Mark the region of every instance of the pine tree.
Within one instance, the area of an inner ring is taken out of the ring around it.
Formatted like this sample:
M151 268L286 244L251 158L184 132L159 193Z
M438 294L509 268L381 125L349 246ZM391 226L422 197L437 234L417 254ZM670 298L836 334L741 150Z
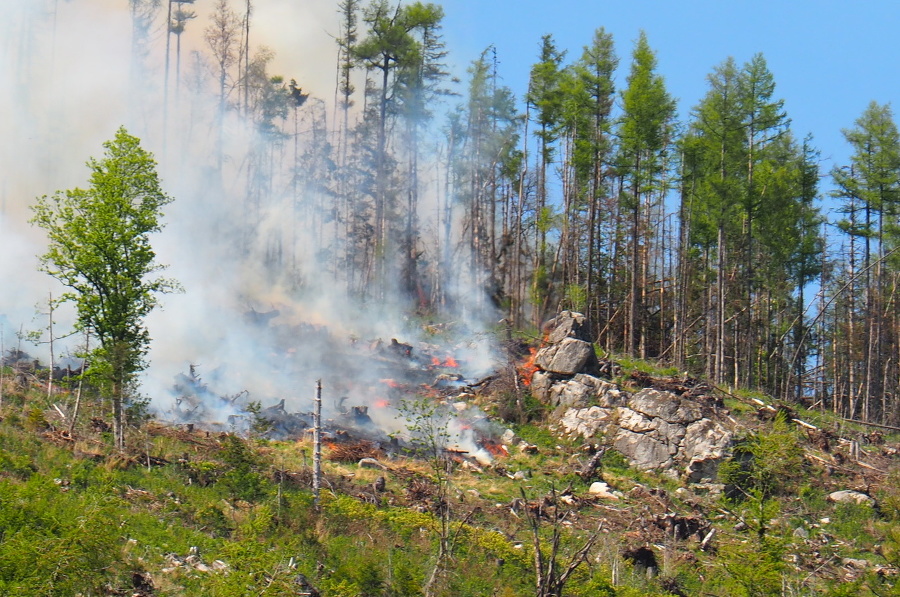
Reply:
M666 90L662 76L656 73L656 57L650 47L645 33L641 32L632 55L632 64L626 87L622 92L623 113L618 126L619 146L619 168L628 190L619 197L631 218L630 227L631 262L629 266L630 285L627 335L625 346L628 353L646 355L644 322L640 319L644 309L643 295L647 288L648 256L645 235L651 224L649 220L653 204L663 198L667 189L666 176L667 154L673 144L673 124L675 113L675 103Z

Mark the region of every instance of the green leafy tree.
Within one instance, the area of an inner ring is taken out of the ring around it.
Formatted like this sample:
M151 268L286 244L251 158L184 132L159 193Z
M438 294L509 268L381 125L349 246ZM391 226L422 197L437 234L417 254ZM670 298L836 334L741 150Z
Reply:
M157 304L156 294L177 290L176 282L153 275L164 267L156 263L149 235L162 229L162 208L173 200L162 189L152 154L141 148L139 140L120 127L113 140L104 143L105 153L102 159L91 159L86 163L91 171L88 189L78 188L39 198L33 207L34 216L31 221L46 231L49 241L48 251L41 256L41 268L70 289L62 298L75 304L79 329L87 330L99 341L90 358L92 370L113 403L115 446L124 450L124 402L133 392L136 374L146 366L145 356L150 337L143 320Z
M407 420L406 427L409 434L409 443L413 452L426 460L430 466L437 492L436 497L437 514L439 525L439 546L434 567L422 590L425 595L433 595L437 584L447 571L448 561L452 556L454 539L451 527L451 505L450 501L452 468L453 464L448 452L451 439L448 428L453 416L450 410L441 407L425 399L402 401L400 411Z

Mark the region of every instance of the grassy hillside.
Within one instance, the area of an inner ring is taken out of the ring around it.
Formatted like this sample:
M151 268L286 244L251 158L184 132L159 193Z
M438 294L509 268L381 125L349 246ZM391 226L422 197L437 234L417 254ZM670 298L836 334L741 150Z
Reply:
M734 458L721 469L720 484L699 486L632 470L614 450L607 450L595 474L580 475L597 447L558 439L538 418L512 429L528 443L484 467L458 457L449 461L387 454L364 442L326 446L321 504L316 510L311 489L312 444L306 440L278 441L170 427L146 419L129 429L127 454L113 453L103 405L88 400L71 436L61 416L72 396L17 388L6 375L0 416L0 595L322 595L326 596L477 595L549 595L559 588L566 595L898 595L897 572L900 567L900 488L898 436L843 426L819 413L797 411L766 418L747 396L727 396L727 407L742 431ZM876 505L831 503L826 496L839 489L861 490L877 500ZM592 482L603 480L616 497L598 497L588 492ZM503 396L481 396L484 408L502 410ZM563 581L536 589L537 569L543 577ZM385 468L368 468L357 463L368 456ZM816 431L791 422L794 417L815 425Z

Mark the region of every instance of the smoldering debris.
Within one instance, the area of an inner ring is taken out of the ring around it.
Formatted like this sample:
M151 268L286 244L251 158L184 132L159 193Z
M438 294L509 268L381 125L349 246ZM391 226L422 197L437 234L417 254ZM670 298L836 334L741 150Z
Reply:
M322 326L315 326L302 336L307 342L314 332L318 358L311 357L308 349L302 351L303 358L280 362L262 375L288 376L298 381L292 398L265 395L257 389L226 393L217 390L220 371L214 368L208 382L202 378L197 365L190 364L187 371L176 375L171 386L172 406L160 414L160 418L209 430L256 434L278 440L302 439L311 433L314 419L311 410L312 384L306 381L316 369L321 369L321 355L328 355L329 378L322 381L327 393L337 396L325 400L322 428L324 442L343 445L364 442L388 453L415 453L418 443L413 430L424 416L446 429L445 449L484 465L490 463L502 429L470 402L475 393L463 371L465 360L454 356L452 349L424 343L415 345L392 338L388 344L381 341L361 342L337 340ZM273 317L264 324L269 328L272 354L302 354L290 351L299 336L274 323ZM309 398L302 400L303 389L309 389Z

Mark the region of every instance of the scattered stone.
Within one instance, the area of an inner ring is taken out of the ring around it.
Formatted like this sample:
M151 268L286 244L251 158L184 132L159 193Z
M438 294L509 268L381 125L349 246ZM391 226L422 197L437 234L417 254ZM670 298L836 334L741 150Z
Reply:
M809 539L810 534L808 530L802 527L798 527L793 531L793 536L800 539L805 540Z
M538 446L529 443L524 441L522 441L519 445L520 452L527 454L537 454L539 450L538 451Z
M373 458L363 458L358 462L358 466L361 468L388 470L388 467L384 464Z
M595 497L606 499L613 499L617 500L622 498L623 494L617 491L611 490L608 484L604 482L595 482L590 485L588 492Z
M858 491L850 490L842 490L831 493L827 496L827 500L834 503L852 503L860 505L868 505L874 507L876 506L876 500L867 494Z
M870 566L870 562L864 559L842 558L841 563L846 566L860 570L864 570Z
M511 429L507 429L501 436L500 443L509 446L514 446L522 441Z
M567 338L574 338L589 342L591 341L589 326L587 324L586 318L583 314L566 310L561 312L555 317L546 322L542 327L542 331L547 335L547 343L558 343Z

